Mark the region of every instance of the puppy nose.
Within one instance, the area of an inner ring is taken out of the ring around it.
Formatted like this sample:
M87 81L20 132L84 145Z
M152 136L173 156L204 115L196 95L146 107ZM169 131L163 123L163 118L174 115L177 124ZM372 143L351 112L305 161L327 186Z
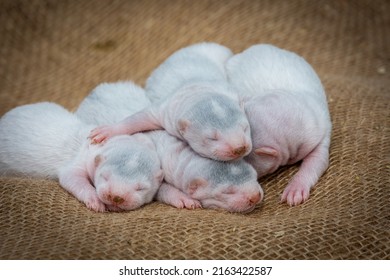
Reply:
M261 200L261 196L260 192L258 193L257 193L249 198L249 203L252 204L256 204Z
M124 202L124 199L118 196L116 196L113 198L113 202L117 204L120 204Z
M124 199L122 197L118 196L114 196L108 195L108 199L114 203L115 205L119 205L123 203L124 201Z
M244 146L241 146L232 150L232 153L237 156L241 156L245 154L247 150L247 146L246 145L242 145Z

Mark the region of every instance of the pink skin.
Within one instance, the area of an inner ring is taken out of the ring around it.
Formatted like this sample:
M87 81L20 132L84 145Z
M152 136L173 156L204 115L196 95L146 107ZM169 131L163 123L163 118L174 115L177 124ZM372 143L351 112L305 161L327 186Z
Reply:
M19 106L0 119L0 132L0 150L0 172L11 172L16 175L46 178L58 179L62 187L72 194L90 209L97 212L102 212L106 210L105 202L112 209L130 210L152 201L163 178L159 159L153 142L145 135L119 136L111 138L102 145L90 145L87 136L92 127L82 122L74 115L59 105L48 102Z
M194 121L187 119L187 113L191 108L191 104L204 97L210 98L210 93L195 93L184 89L182 94L178 94L156 107L155 106L149 107L130 116L118 123L111 125L101 126L92 130L89 136L93 144L100 143L116 135L127 134L132 134L137 132L153 130L165 130L170 134L189 143L190 146L200 155L216 160L227 161L241 158L248 154L251 150L252 146L248 122L243 111L235 101L229 99L237 111L240 111L239 119L234 127L220 131L215 129L203 127ZM222 96L226 99L228 97Z
M88 166L88 173L95 185L98 196L105 204L117 207L123 210L134 210L152 201L163 179L163 173L161 169L159 160L153 142L146 136L142 134L136 134L131 136L118 136L110 139L107 143L103 145L102 150L94 157L93 161L90 160ZM122 158L119 163L118 158ZM143 166L142 170L139 166ZM122 169L126 166L125 170Z
M297 205L304 202L309 198L310 192L311 187L315 185L319 178L326 170L329 164L329 143L328 138L324 138L324 139L314 150L304 157L302 163L298 172L292 179L285 189L283 193L281 198L281 202L287 202L290 206Z
M160 187L156 197L157 200L173 206L177 208L184 208L191 209L202 208L202 206L200 202L199 201L192 198L183 192L171 185L167 183L163 183Z
M89 136L93 144L97 144L103 142L112 137L118 135L129 134L133 134L137 132L162 129L162 127L157 119L153 110L145 109L128 117L122 121L116 124L99 126L92 130Z
M281 166L295 163L302 160L302 163L299 170L286 187L281 197L281 202L285 202L291 206L295 206L304 202L309 198L310 190L315 184L328 167L329 161L330 127L325 115L320 115L321 109L313 107L313 111L304 109L307 105L303 102L301 109L294 102L290 103L288 96L270 94L269 96L251 98L247 100L246 107L247 115L251 124L252 138L254 148L250 155L245 158L249 163L254 166L260 177L273 172ZM290 105L291 103L300 114L294 114ZM293 95L291 99L295 99Z
M208 180L198 178L190 181L188 188L183 191L188 193L190 197L201 201L203 208L216 209L224 209L230 212L250 213L257 204L261 202L264 196L263 191L257 181L252 181L242 185L232 185L228 187L223 185L217 186L211 186Z
M129 185L123 187L119 184L113 182L113 178L110 176L106 176L100 180L95 179L96 191L99 198L107 207L111 211L115 211L132 210L137 208L141 206L134 198L130 191L136 188L135 186Z
M260 187L260 186L254 190L243 191L236 188L236 191L227 193L212 193L215 187L209 186L207 181L203 179L194 179L190 186L182 191L169 184L162 184L157 194L156 199L177 208L181 208L194 209L198 208L223 209L231 212L250 213L263 198L263 192ZM202 180L202 184L198 182Z
M139 203L129 190L137 188L133 186L127 186L127 192L122 192L118 191L118 185L109 184L106 186L99 186L97 189L97 193L100 200L112 211L116 211L133 210L139 208L144 204Z
M149 192L152 187L147 185L143 182L125 183L121 182L121 178L120 177L116 179L117 175L110 173L107 177L107 174L100 178L99 171L95 173L95 181L96 191L100 200L106 204L107 208L111 211L124 211L137 209L147 203L151 202L158 189L154 187L155 191L152 195L148 195L149 198L147 199L143 196L146 196L145 192ZM161 171L158 171L155 176L155 184L160 185L163 178Z
M85 143L76 159L67 166L61 169L59 173L59 180L62 187L67 190L90 209L97 212L133 210L140 207L145 204L151 202L163 178L163 173L160 168L158 157L154 150L149 154L149 149L154 148L154 144L146 136L137 134L131 137L127 136L120 136L113 138L101 145L91 145ZM117 169L124 168L115 166L115 159L121 155L128 155L126 164L131 168L131 164L138 165L133 156L133 149L154 157L152 166L153 170L152 174L141 175L129 178L123 175Z
M59 179L61 186L73 195L80 201L84 203L88 208L96 212L103 212L107 209L105 205L99 198L94 187L90 183L87 172L85 169L80 166L71 166L61 170L59 175Z
M100 126L91 131L90 138L92 143L95 144L101 143L114 136L125 134L132 134L141 131L155 130L162 129L161 125L157 123L156 119L150 116L150 113L146 111L142 111L133 115L119 123L112 125ZM252 147L248 137L242 137L238 144L234 143L230 143L219 144L218 148L213 153L217 159L226 161L240 158L248 154ZM237 135L232 135L231 137L224 135L225 139L230 139L229 143L236 140ZM180 134L182 136L186 134L185 129L181 129ZM208 156L207 154L199 153L203 156ZM203 145L207 145L209 144L203 141ZM141 118L145 117L145 119Z
M245 110L251 127L253 150L245 159L254 166L260 177L273 172L281 166L295 163L302 160L300 168L285 189L281 197L281 202L286 202L290 205L297 205L307 200L311 189L316 183L327 168L329 163L329 150L331 130L331 122L325 92L318 75L307 61L295 53L267 44L260 44L252 46L240 53L229 58L225 65L226 71L230 84L238 91L245 104Z
M193 143L192 147L199 155L216 160L227 161L238 159L243 157L249 154L252 148L251 138L249 129L249 125L247 122L243 122L243 124L232 129L225 129L223 133L213 128L204 127L197 129L188 129L185 125L181 125L179 132L183 139L191 139L198 144ZM207 153L201 151L207 151Z
M257 204L261 202L263 198L263 193L259 192L248 194L239 194L241 195L236 194L237 198L233 201L229 201L229 198L225 197L225 199L222 195L217 197L219 204L214 201L210 201L206 199L202 201L204 208L215 209L224 209L230 212L248 213L254 210ZM227 204L224 205L224 198Z
M263 192L257 180L257 175L252 166L242 160L231 162L221 162L202 157L196 153L184 142L179 140L163 131L156 131L148 134L154 142L156 146L164 172L164 178L165 182L160 188L155 199L178 208L201 208L224 209L231 212L239 212L246 213L252 210L263 199Z

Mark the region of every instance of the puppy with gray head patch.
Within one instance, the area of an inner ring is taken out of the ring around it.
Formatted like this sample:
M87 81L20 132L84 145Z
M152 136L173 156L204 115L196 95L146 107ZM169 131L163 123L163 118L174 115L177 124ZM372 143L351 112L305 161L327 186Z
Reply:
M72 194L90 209L101 212L107 210L133 210L147 203L151 202L163 178L159 160L153 142L143 135L113 137L102 145L91 145L87 137L89 132L93 127L82 122L75 116L61 106L50 102L43 102L17 107L5 114L0 120L0 175L8 175L41 177L59 180L61 186Z
M232 212L240 212L247 213L253 210L258 203L263 199L263 191L257 180L257 174L253 167L242 159L231 162L221 162L202 157L196 153L184 142L174 137L163 131L156 131L147 133L155 143L163 167L165 181L161 186L157 194L157 200L161 201L179 208L196 208L200 206L204 208L219 209L223 209Z
M250 212L263 198L263 191L257 181L257 175L253 167L242 159L232 162L221 162L202 157L196 153L184 142L162 130L151 132L143 133L154 142L164 173L164 181L156 196L157 200L178 208L214 208L223 209L233 212ZM95 125L104 123L109 124L114 123L125 115L131 115L134 110L139 110L147 106L149 101L141 93L142 89L132 84L124 91L119 84L114 83L98 86L89 97L85 99L75 114L93 119ZM129 97L134 104L139 104L139 108L131 108L127 104ZM94 109L101 108L104 112ZM131 91L136 91L133 95Z
M252 147L249 124L237 95L232 89L227 82L224 64L232 54L230 50L220 45L213 43L200 43L181 49L173 54L152 73L147 82L146 90L152 101L152 105L114 125L98 127L91 132L90 137L94 143L99 143L112 136L120 134L131 134L142 131L165 129L170 134L186 142L200 155L216 160L227 161L241 158L250 153Z
M229 59L226 64L228 78L231 83L244 99L245 109L250 124L254 149L245 159L255 167L259 177L273 172L280 166L291 164L303 160L299 170L289 183L283 192L281 200L286 201L290 205L297 205L308 199L310 191L327 168L329 163L329 150L331 131L331 122L325 92L318 76L309 64L301 57L294 53L269 45L264 44L253 46Z

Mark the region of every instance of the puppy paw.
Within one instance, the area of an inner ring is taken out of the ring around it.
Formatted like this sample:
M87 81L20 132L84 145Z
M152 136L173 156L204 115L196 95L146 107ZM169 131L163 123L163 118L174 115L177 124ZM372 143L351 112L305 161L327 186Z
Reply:
M86 199L85 202L86 205L88 209L92 210L96 212L104 212L106 211L106 207L105 204L101 201L100 200L97 196L92 196Z
M101 126L92 130L88 138L90 139L92 144L97 144L101 143L105 141L109 138L113 136L114 136L114 128L113 130L112 126Z
M184 199L182 199L183 208L189 209L193 209L202 208L201 203L198 201L194 199L188 198Z
M287 204L291 206L295 206L300 204L306 201L309 197L310 193L310 189L306 187L299 184L296 184L290 183L285 189L283 193L281 198L281 202L287 202Z
M169 204L177 208L183 209L184 208L188 209L192 209L201 208L202 207L200 202L196 200L190 198L184 197L178 197L175 199L171 199L169 202Z

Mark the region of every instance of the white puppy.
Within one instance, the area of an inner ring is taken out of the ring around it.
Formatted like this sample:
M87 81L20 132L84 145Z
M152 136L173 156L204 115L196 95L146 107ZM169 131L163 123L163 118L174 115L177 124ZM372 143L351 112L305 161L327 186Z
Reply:
M109 126L103 126L93 130L90 136L93 142L98 143L114 135L123 134L131 134L142 131L164 129L170 134L185 141L200 155L216 160L227 161L241 158L248 154L252 148L249 125L243 109L240 104L237 94L232 92L226 78L224 63L232 54L230 50L223 46L213 43L200 43L182 49L174 53L153 72L148 80L146 85L147 95L151 96L154 105L128 117L119 123Z
M285 189L281 199L291 205L297 205L308 199L310 190L315 184L328 167L331 130L331 122L324 90L319 78L310 65L301 57L291 52L266 44L253 46L229 59L226 65L228 79L244 100L246 114L250 123L253 147L253 151L245 159L254 166L260 177L266 174L274 172L278 167L303 161L299 170Z

